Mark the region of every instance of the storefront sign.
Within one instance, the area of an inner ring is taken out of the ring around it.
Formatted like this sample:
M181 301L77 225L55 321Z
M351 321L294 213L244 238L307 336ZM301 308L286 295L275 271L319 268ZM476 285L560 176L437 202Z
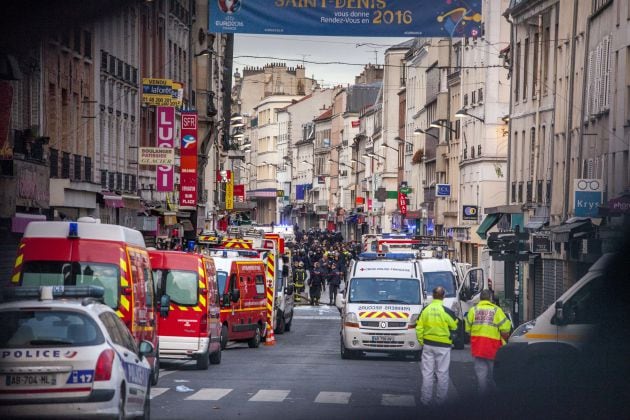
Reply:
M181 158L180 188L179 201L180 208L195 209L197 204L197 154L198 150L197 133L197 112L182 112L181 141L181 148L180 152Z
M170 148L150 147L139 147L139 156L138 160L140 165L174 165L174 149Z
M229 176L228 182L226 183L225 206L226 210L232 210L234 207L234 189L233 174L231 171L227 171L229 172L228 176Z
M235 197L240 197L241 199L241 201L243 201L245 197L245 185L243 184L238 184L233 186L233 193Z
M552 253L551 244L551 240L548 234L538 234L536 235L532 235L531 240L531 252L536 253Z
M153 106L171 106L173 99L173 81L169 79L165 79L143 78L142 81L143 87L142 100L146 105Z
M450 197L451 195L451 185L449 184L436 184L435 193L436 191L436 197Z
M400 212L401 213L403 217L407 214L407 195L402 193L403 192L399 192L398 195L398 205Z
M259 0L211 0L209 10L209 32L270 34L390 37L434 36L439 37L449 36L454 37L476 36L480 34L481 16L481 1L459 0L438 1L432 0Z
M469 205L465 205L463 206L462 215L462 219L465 220L478 220L478 207L476 206Z
M599 208L602 201L603 181L600 179L574 179L574 213L576 217L597 217L599 214Z
M172 107L157 107L157 146L161 148L173 149L174 145L175 129L175 109ZM168 192L173 191L174 179L173 165L159 165L156 171L157 181L156 190L159 192Z

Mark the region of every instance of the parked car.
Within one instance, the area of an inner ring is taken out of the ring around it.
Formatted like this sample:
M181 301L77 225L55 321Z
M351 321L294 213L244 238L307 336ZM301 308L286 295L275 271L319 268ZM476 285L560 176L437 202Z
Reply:
M123 418L130 416L148 419L150 415L151 367L147 357L154 354L154 344L145 340L138 345L124 323L108 305L102 304L104 288L96 286L79 287L57 286L46 286L39 288L15 288L4 291L12 301L0 304L0 404L5 415L42 418L49 417L104 417Z

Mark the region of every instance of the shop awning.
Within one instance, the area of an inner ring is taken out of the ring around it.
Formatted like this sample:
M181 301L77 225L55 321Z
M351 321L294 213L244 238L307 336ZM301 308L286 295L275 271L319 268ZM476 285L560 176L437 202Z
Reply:
M568 242L572 235L579 232L583 232L592 229L592 224L589 218L570 218L563 224L551 227L550 230L552 234L552 238L554 242Z
M102 192L103 200L105 207L114 208L120 208L124 207L123 198L120 196L112 192Z
M503 215L503 213L493 213L491 214L487 214L479 227L476 232L481 239L487 239L487 232L493 227L497 224Z
M123 195L122 197L122 201L125 208L139 210L143 209L143 207L139 196L131 195Z
M549 208L545 206L540 206L535 208L534 214L528 221L525 225L525 229L527 229L531 231L535 231L539 230L544 226L548 224L550 219L549 216Z

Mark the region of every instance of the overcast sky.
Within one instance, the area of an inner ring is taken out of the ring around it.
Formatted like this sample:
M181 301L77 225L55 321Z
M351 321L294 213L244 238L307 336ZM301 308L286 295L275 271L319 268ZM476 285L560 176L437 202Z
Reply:
M261 67L266 64L276 62L285 62L289 67L304 63L308 77L315 77L323 88L341 84L345 85L354 83L354 77L360 74L364 65L371 63L383 64L384 52L389 47L405 41L409 38L332 37L301 36L279 35L265 35L235 34L234 69L238 68L241 72L244 66L254 66ZM312 62L329 62L352 63L358 65L340 64L317 64ZM252 58L243 56L253 56L265 58Z

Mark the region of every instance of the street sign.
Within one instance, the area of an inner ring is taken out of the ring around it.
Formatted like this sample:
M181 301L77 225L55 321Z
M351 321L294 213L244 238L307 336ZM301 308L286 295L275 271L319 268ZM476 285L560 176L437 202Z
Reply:
M551 244L551 240L549 234L540 234L538 235L533 235L531 245L531 253L552 253Z
M450 197L451 195L451 185L449 184L436 184L436 188L435 193L436 191L436 197Z

